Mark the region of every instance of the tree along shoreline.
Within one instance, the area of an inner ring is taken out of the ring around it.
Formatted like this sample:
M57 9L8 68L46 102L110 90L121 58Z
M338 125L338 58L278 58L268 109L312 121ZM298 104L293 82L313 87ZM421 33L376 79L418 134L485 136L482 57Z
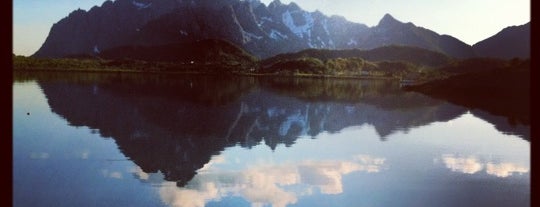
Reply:
M420 85L428 82L444 80L456 75L516 67L519 64L530 62L530 58L526 60L517 59L507 60L488 58L473 58L461 60L452 60L443 65L435 66L428 66L422 63L413 63L405 61L370 61L356 57L343 57L324 58L309 56L296 57L291 55L263 60L237 61L233 59L222 59L211 61L179 61L173 62L140 60L136 59L114 59L90 58L65 58L59 59L26 57L13 55L13 71L44 71L67 72L98 72L131 73L178 74L203 74L257 76L292 77L333 78L399 80L404 85Z
M115 60L93 59L86 59L64 58L60 59L38 58L15 56L13 59L13 72L20 72L44 71L57 72L81 72L104 73L130 73L153 74L179 74L224 75L257 76L282 77L324 78L368 79L380 79L387 80L398 79L400 78L380 73L376 75L362 74L323 74L311 73L309 71L294 69L288 70L286 67L284 70L274 71L263 70L259 68L260 66L255 63L251 64L236 65L213 63L202 63L204 64L190 63L154 62L135 60Z

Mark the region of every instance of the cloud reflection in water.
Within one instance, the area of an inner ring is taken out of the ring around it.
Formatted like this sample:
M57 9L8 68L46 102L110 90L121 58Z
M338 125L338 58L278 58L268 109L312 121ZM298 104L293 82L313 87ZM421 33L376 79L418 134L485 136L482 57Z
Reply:
M529 172L529 168L524 166L519 165L514 163L508 162L495 163L491 161L487 162L482 162L477 158L473 156L463 157L451 154L442 154L442 160L447 168L455 172L459 172L467 174L474 174L485 169L485 171L487 174L499 177L508 177L516 173L521 174Z
M385 159L366 155L358 155L346 160L305 160L292 163L268 164L258 164L239 170L225 170L214 164L226 163L224 156L214 156L211 162L204 167L185 188L178 188L174 182L161 181L159 193L163 202L171 206L194 207L203 207L210 201L218 201L227 196L241 197L255 206L264 206L269 204L275 207L283 207L297 202L299 196L305 196L314 194L318 192L322 194L339 194L343 192L343 185L342 180L344 175L354 172L376 173L382 170ZM145 173L138 168L132 171L139 179L158 184L158 180L148 181L151 177L161 173Z

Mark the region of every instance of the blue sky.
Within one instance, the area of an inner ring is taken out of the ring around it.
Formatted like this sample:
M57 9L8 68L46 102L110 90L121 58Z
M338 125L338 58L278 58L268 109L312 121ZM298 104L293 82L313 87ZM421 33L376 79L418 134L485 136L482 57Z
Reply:
M341 15L351 21L362 23L372 26L376 25L385 13L389 13L397 19L404 22L412 22L416 25L430 29L438 33L451 35L469 44L473 44L495 34L507 26L520 25L530 21L530 0L397 0L293 0L301 7L309 11L318 10L328 15ZM14 0L13 16L14 21L13 28L13 52L18 55L31 55L43 44L53 24L66 16L72 11L79 8L88 10L95 5L100 5L106 0ZM260 0L267 4L273 0ZM292 0L280 0L284 3L288 3Z

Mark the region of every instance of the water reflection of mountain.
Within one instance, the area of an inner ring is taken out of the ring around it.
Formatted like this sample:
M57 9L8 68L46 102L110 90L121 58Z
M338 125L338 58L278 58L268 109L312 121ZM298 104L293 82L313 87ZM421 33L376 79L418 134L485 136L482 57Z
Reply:
M75 126L86 126L98 130L103 137L113 137L122 152L148 173L162 172L167 180L176 182L180 186L185 185L203 165L209 162L211 156L219 153L227 147L237 145L250 148L263 142L274 150L279 143L291 147L299 136L315 136L324 131L332 133L347 127L368 124L373 125L383 141L394 132L424 125L438 121L447 121L455 118L466 112L466 109L442 101L438 101L419 94L402 92L391 82L377 81L304 79L261 79L250 77L188 76L177 77L173 80L166 77L135 79L119 75L112 75L106 79L68 81L40 80L39 84L47 98L52 111L63 117ZM306 88L322 88L318 94Z

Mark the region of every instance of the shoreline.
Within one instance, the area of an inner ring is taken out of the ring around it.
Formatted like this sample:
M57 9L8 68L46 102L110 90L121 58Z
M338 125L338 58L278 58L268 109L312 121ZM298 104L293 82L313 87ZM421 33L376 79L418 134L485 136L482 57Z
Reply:
M151 74L188 75L230 75L237 76L260 77L271 77L294 78L310 78L327 79L325 78L334 79L348 79L371 80L394 80L399 81L399 78L395 77L364 76L342 75L334 75L312 74L293 74L291 75L287 74L259 73L228 72L208 72L200 71L202 72L194 71L147 71L124 69L67 69L45 68L24 68L15 69L14 67L13 71L14 73L21 72L45 72L80 73L114 73L137 74Z

